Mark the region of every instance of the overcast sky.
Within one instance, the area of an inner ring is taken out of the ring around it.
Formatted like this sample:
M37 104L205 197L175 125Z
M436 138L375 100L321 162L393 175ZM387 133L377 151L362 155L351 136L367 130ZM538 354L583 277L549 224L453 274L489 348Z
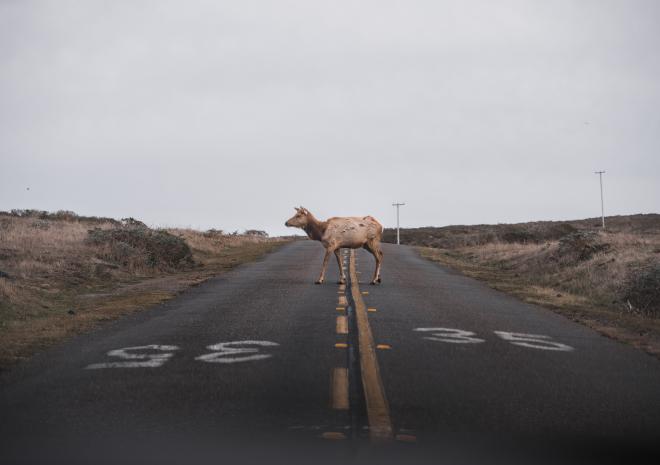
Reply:
M624 214L660 211L660 1L545 1L245 1L51 1L0 0L0 208L68 209L80 214L139 218L154 226L187 226L230 230L256 228L275 234L292 232L282 224L300 204L320 217L373 214L387 226L395 224L394 200L408 203L402 210L402 226L490 223L592 217L601 214L597 170L604 169L606 214Z

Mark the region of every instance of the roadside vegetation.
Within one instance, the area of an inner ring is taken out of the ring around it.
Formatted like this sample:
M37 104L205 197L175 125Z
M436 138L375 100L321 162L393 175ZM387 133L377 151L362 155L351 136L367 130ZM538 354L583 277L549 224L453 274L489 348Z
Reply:
M660 214L606 217L607 228L604 232L600 227L600 218L561 222L540 222L506 225L485 225L406 229L401 231L401 243L418 246L421 255L484 281L492 287L515 295L528 302L543 305L614 338L625 341L660 357ZM395 242L395 230L385 230L384 242Z
M0 212L0 370L59 340L88 329L103 321L110 320L171 298L183 290L242 263L255 260L286 242L285 238L269 238L264 231L252 231L228 233L219 230L199 231L189 229L153 229L130 217L120 221L109 218L84 217L65 211L53 213L31 210L15 210L11 212Z

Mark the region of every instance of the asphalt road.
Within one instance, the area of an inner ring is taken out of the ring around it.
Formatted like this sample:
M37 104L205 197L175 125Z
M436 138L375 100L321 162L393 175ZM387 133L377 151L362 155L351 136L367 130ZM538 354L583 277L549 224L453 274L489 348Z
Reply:
M4 375L0 383L0 458L5 463L144 462L146 456L157 462L217 462L219 457L258 462L411 462L411 457L436 463L471 462L522 449L535 451L539 460L562 462L594 453L600 464L606 459L631 463L654 453L660 436L660 361L537 306L526 304L421 258L410 247L386 245L382 285L368 286L374 259L363 250L344 257L352 278L345 288L338 287L336 264L331 263L325 285L314 285L323 250L316 242L302 241L288 245L258 262L241 267L189 290L176 299L108 325L38 355Z

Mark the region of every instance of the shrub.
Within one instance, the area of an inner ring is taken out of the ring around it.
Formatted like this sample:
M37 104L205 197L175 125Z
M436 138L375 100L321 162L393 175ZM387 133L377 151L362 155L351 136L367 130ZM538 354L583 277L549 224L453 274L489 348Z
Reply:
M535 223L530 223L528 227L529 234L532 236L532 241L538 243L558 240L565 236L578 231L578 229L568 223L558 222L537 222Z
M559 241L558 254L562 257L573 259L579 261L584 261L589 259L595 254L608 250L610 245L602 242L600 235L596 232L590 231L579 231L563 236Z
M210 229L203 233L204 238L205 237L212 238L220 237L224 235L224 234L223 230L211 229Z
M50 222L47 220L37 219L32 222L31 227L42 230L48 230L50 227Z
M630 274L624 286L624 301L633 309L646 316L660 317L660 263L656 263Z
M500 233L500 241L508 243L525 243L534 241L534 236L528 229L523 226L515 225L506 225Z
M268 237L268 233L266 231L260 230L246 230L245 233L245 235L251 236L264 237L264 238Z
M114 261L126 266L133 264L142 264L152 268L173 268L178 269L193 264L191 251L187 243L181 238L161 230L151 230L147 228L135 227L131 228L121 228L105 229L95 228L88 231L87 243L98 246L105 245L107 249L105 259Z
M43 219L59 220L64 221L68 221L70 222L78 220L78 216L75 212L66 210L60 210L54 213L47 213Z
M109 223L120 227L120 222L112 218L89 216L79 216L74 212L65 210L61 210L53 213L41 210L27 209L12 209L10 212L0 211L0 216L16 217L21 218L34 218L40 220L63 221L69 222L92 223Z
M131 217L127 217L129 218L125 218L121 219L121 225L126 228L139 228L148 229L148 226L144 223Z

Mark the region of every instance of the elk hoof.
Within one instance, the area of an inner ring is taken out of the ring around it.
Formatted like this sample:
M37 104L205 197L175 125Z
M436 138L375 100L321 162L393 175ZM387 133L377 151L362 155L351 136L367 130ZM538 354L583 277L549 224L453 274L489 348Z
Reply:
M341 279L336 283L339 284L346 284L346 280L345 279Z
M323 284L323 280L318 280L314 282L316 283L314 284Z

